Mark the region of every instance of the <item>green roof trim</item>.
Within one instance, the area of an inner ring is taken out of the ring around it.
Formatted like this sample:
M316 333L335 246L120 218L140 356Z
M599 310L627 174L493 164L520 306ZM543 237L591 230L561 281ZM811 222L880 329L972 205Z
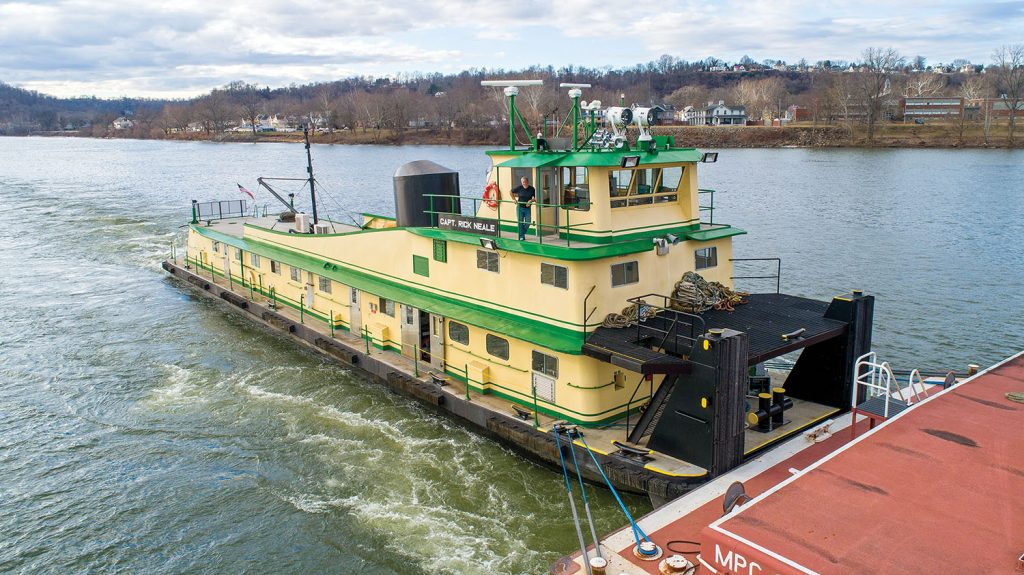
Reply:
M603 245L586 247L570 247L559 245L537 243L509 238L495 238L499 249L511 252L535 255L555 259L573 261L585 261L643 252L653 248L649 237L644 239L639 239ZM481 235L437 228L404 228L409 232L420 236L479 246Z
M504 151L487 152L491 155L520 155L496 165L498 167L569 167L573 166L596 167L619 167L623 156L640 156L640 165L655 165L699 162L703 153L693 148L674 148L669 150L662 150L652 153L641 150L615 150L564 152Z
M724 226L715 228L691 232L687 233L687 239L698 241L708 241L723 238L746 234L745 230L728 226Z
M197 225L190 225L191 229L204 236L231 246L324 276L339 282L373 294L492 331L500 333L563 353L580 355L583 341L583 331L558 326L494 309L487 308L447 296L429 292L417 287L402 285L394 281L329 261L256 240L237 237ZM396 232L402 228L391 228Z
M564 154L560 153L535 153L522 155L505 161L498 165L498 167L509 168L536 167L542 167L558 163L562 158Z

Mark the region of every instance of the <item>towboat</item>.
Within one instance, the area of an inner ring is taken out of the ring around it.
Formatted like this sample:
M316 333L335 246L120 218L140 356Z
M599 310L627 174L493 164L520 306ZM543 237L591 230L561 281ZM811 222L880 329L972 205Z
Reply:
M379 382L463 421L534 458L619 490L649 495L655 507L725 473L801 431L849 410L855 359L870 351L874 297L857 290L823 301L782 293L779 259L733 259L733 241L747 232L719 221L713 206L714 191L699 186L698 171L716 162L718 154L675 145L674 137L656 134L658 108L611 106L581 100L585 85L567 84L571 110L557 130L530 131L514 98L537 81L489 81L508 97L509 146L486 152L491 161L486 190L462 195L458 173L424 159L398 167L393 180L396 211L393 215L366 215L356 223L319 217L308 134L306 144L311 213L300 212L263 177L258 183L281 202L281 212L255 211L244 200L193 201L185 246L173 245L164 269L185 285L268 328L366 373L368 383ZM758 294L734 291L737 272L769 286ZM766 361L796 357L786 372L767 372ZM533 200L512 194L524 177L533 185Z

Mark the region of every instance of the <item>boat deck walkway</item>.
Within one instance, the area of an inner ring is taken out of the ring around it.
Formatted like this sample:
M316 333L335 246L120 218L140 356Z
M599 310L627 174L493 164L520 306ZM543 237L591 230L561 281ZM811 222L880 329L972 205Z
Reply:
M1024 405L1008 399L1009 392L1024 392L1024 351L958 385L937 393L852 440L850 431L838 429L852 422L846 414L832 424L831 434L818 434L810 448L791 442L641 518L640 525L667 556L677 553L698 564L697 574L722 574L1011 573L1024 569ZM660 560L645 562L634 557L631 531L626 528L602 541L610 573L659 573ZM723 516L722 495L733 480L741 480L752 499ZM563 561L552 567L551 573L580 572L579 557L572 562ZM859 419L858 431L867 427L865 419Z

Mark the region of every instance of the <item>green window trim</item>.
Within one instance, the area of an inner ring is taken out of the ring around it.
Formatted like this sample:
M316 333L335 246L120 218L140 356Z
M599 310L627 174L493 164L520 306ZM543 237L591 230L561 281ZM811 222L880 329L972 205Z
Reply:
M413 272L418 275L426 277L429 277L429 261L426 257L415 255L412 256L413 264Z
M443 263L447 263L447 244L446 240L440 239L433 239L433 256L434 260Z

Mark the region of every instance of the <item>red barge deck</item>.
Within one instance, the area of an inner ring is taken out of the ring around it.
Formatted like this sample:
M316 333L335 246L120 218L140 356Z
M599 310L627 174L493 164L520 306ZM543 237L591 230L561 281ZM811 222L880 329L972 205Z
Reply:
M610 536L601 543L608 573L681 573L749 575L904 573L1024 573L1024 405L1008 399L1007 393L1024 391L1024 352L934 395L867 432L867 420L857 422L858 437L851 439L849 414L843 417L847 427L839 431L840 421L832 422L831 435L820 443L800 442L771 461L761 461L753 475L747 464L649 514L637 523L664 552L657 561L637 560L629 527ZM723 516L724 486L739 478L752 498ZM673 571L661 561L672 554L683 554L697 568ZM552 566L552 573L582 572L578 554L572 562L564 560Z

